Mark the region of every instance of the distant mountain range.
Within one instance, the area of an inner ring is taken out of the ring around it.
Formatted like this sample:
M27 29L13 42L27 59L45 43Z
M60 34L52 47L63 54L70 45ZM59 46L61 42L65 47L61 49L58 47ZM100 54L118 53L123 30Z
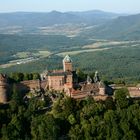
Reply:
M84 35L86 35L91 36L95 38L107 39L111 39L128 40L140 40L140 14L136 14L138 15L121 16L108 22L101 25L97 27L90 28L90 30L87 30Z
M0 34L6 33L7 34L29 33L34 34L34 33L39 34L37 33L41 34L47 31L48 31L48 28L43 28L46 27L53 27L53 28L49 28L49 33L61 33L61 29L64 32L68 32L72 30L71 27L75 27L74 31L79 28L76 35L78 35L101 39L110 39L131 40L139 40L140 38L140 14L135 15L119 14L101 11L97 10L92 10L94 11L76 12L67 12L61 13L63 12L54 11L46 13L26 12L4 13L0 13ZM61 28L57 27L56 25L61 25ZM64 26L68 24L70 24L70 26ZM54 26L55 26L55 30L54 30Z
M61 13L63 12L54 11L47 13L40 13L24 12L6 13L1 13L0 16L0 27L13 26L20 26L33 27L37 27L48 26L56 24L64 24L71 23L75 24L77 23L92 24L98 24L103 23L109 20L117 17L121 15L119 14L118 14L106 12L95 10L91 11L81 12L69 12Z

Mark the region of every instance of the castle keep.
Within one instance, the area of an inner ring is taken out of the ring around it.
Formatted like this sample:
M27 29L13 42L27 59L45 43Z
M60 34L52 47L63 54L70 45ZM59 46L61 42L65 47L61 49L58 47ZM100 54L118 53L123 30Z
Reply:
M48 83L48 88L51 89L63 91L63 90L66 91L69 89L73 88L74 80L74 71L72 69L72 62L71 58L67 55L63 60L63 70L58 70L50 71L47 73L46 74L47 79L46 77L46 79Z

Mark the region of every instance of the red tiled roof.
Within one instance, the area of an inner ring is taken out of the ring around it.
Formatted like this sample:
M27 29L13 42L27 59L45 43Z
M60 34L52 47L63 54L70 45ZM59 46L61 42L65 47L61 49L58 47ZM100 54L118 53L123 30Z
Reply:
M82 85L82 86L81 90L84 91L90 91L88 92L93 91L99 92L99 89L97 84L91 83L93 84L86 84Z

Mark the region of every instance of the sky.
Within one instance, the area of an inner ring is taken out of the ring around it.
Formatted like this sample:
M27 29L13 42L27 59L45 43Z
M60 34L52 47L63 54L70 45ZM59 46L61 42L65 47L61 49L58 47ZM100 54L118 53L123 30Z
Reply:
M79 11L96 10L100 10L112 12L121 13L140 13L140 0L0 0L0 12L14 12L18 11L35 12L48 12L53 10L62 11L60 12L73 11Z

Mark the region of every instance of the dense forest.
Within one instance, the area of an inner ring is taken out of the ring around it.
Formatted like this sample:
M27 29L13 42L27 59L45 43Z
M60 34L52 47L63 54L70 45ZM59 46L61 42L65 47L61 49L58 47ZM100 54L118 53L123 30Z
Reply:
M70 38L62 35L4 35L0 34L0 64L6 63L11 60L18 59L15 57L13 57L13 55L19 52L24 52L22 51L31 52L36 52L39 50L46 50L55 53L66 51L77 50L82 46L88 44L92 43L95 41L90 41L85 38L79 37ZM72 47L73 46L75 47Z
M112 140L135 140L139 139L140 135L140 100L132 100L129 96L129 92L125 89L121 89L115 92L115 101L112 97L108 97L105 101L95 101L90 96L83 100L75 100L71 98L67 97L62 93L58 93L47 91L46 92L43 98L37 97L32 98L29 100L23 100L22 94L20 94L13 88L11 99L9 103L4 105L0 105L0 140L16 140L14 139L22 140L64 140L68 139L77 140L105 140L103 139ZM55 95L54 101L52 101L51 95Z
M103 80L112 81L124 81L127 83L139 83L140 81L139 71L140 69L140 65L139 63L140 57L139 53L140 49L139 47L124 47L126 48L119 47L115 48L115 47L112 49L95 52L90 52L82 53L74 55L70 55L73 61L73 68L76 70L80 69L86 73L91 73L94 71L98 70ZM45 70L60 69L62 69L62 63L63 57L61 56L56 55L52 55L48 58L43 58L39 60L32 62L20 65L12 66L5 69L0 69L0 72L3 72L9 74L12 72L24 72L28 73L33 72L37 72L41 73Z

